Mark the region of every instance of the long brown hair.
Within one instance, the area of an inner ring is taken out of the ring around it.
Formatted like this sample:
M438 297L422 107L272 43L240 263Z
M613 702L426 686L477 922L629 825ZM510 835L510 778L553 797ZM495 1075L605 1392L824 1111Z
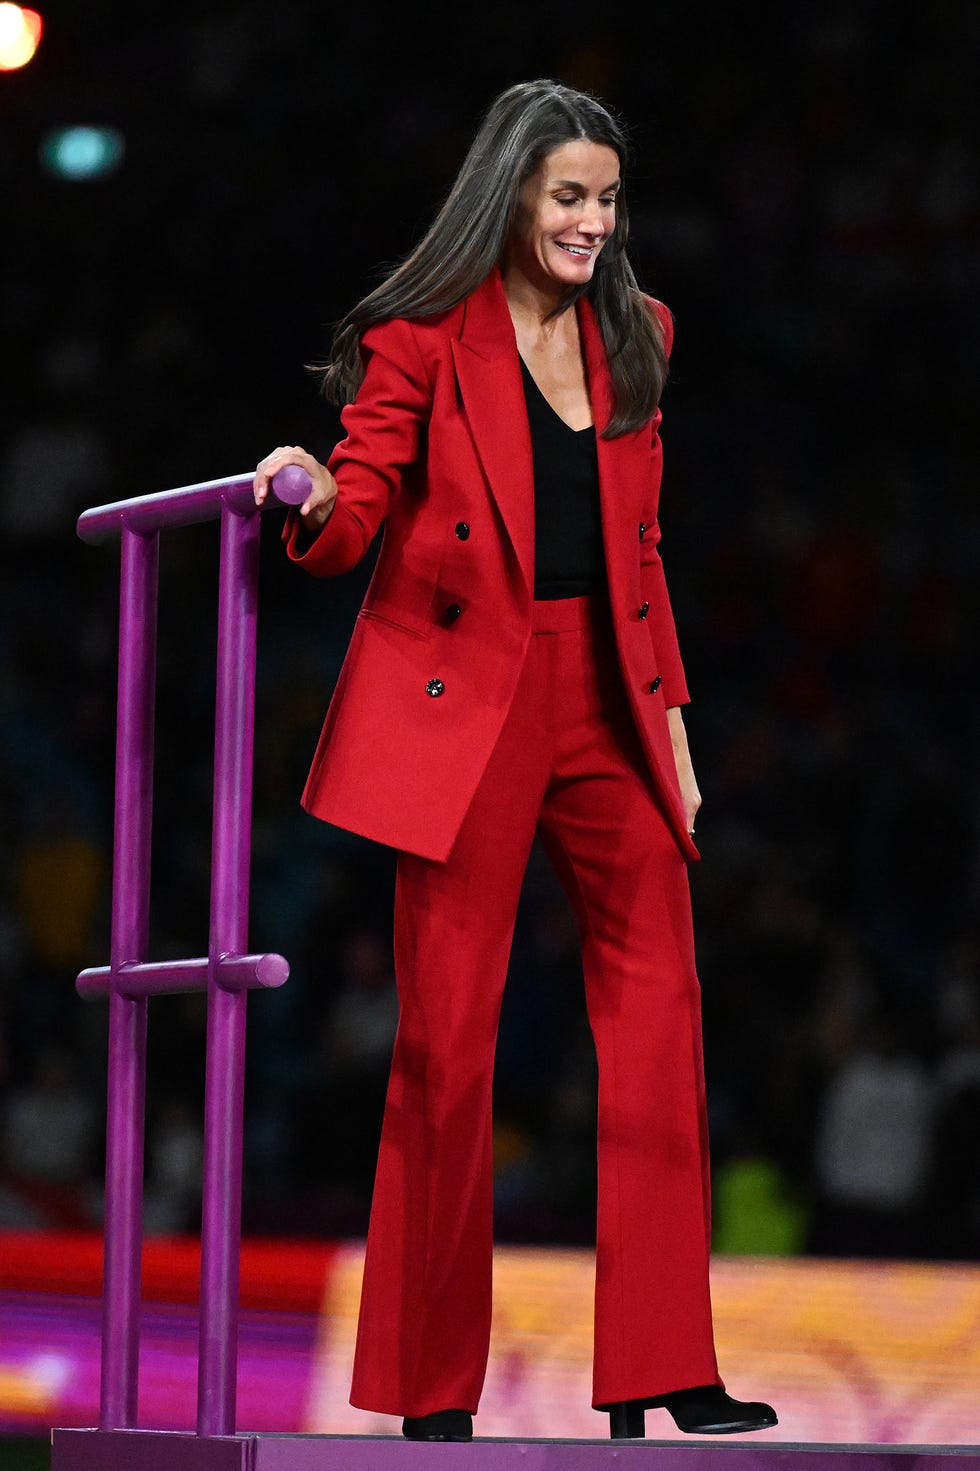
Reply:
M447 311L473 292L500 260L524 183L536 172L547 155L568 141L582 139L611 147L624 171L628 150L624 127L598 99L552 80L542 79L513 85L497 97L487 111L443 205L422 240L379 286L366 295L337 325L328 362L320 368L324 393L334 403L350 402L364 377L359 340L368 326L393 318L420 318ZM640 291L626 253L629 220L622 186L616 201L616 227L598 257L591 281L571 289L558 310L566 310L583 294L589 299L607 352L616 409L603 437L613 438L641 428L654 414L667 374L667 358L660 324Z

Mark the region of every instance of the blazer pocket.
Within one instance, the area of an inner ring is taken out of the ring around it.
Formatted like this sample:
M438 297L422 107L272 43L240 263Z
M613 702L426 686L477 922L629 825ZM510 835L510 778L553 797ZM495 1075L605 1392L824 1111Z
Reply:
M404 616L395 616L376 607L362 607L357 617L370 621L379 623L405 633L413 637L424 641L430 637L431 631L431 626L417 626L411 622L405 621Z

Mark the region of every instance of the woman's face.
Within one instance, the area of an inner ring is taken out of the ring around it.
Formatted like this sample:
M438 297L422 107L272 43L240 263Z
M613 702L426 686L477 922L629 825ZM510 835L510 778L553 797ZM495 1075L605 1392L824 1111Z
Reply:
M619 158L611 147L586 140L572 140L546 155L539 169L523 186L505 255L505 275L517 270L534 284L550 292L581 285L591 278L599 252L615 228L617 194L620 184Z

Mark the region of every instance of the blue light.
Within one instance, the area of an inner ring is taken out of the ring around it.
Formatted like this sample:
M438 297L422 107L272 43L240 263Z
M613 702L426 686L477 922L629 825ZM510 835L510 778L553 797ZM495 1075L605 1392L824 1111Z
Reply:
M77 180L87 180L101 177L113 171L121 163L124 153L124 140L115 129L90 126L77 126L51 132L42 140L41 157L46 168L57 176Z

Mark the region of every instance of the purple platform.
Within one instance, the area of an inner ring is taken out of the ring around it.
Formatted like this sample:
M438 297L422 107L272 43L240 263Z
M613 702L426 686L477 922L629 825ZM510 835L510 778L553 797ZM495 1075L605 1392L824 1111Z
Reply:
M529 1440L477 1439L469 1444L414 1443L390 1436L247 1435L203 1438L188 1434L133 1431L57 1430L53 1432L51 1471L162 1471L446 1471L450 1468L469 1468L473 1471L952 1471L948 1458L957 1457L956 1471L980 1471L980 1448L969 1446L828 1445L769 1442L749 1444L696 1439L681 1445L671 1441L620 1442L576 1440Z

